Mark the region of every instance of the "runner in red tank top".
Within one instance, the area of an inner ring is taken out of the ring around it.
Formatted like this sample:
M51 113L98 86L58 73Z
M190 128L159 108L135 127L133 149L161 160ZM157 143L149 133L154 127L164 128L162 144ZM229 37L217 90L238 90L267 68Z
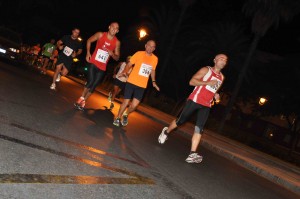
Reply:
M92 56L89 61L91 63L101 70L106 71L106 66L109 60L111 55L110 56L109 51L114 51L116 48L117 43L120 43L116 37L113 37L111 38L108 33L104 32L101 38L98 39L97 42L95 49Z
M217 54L214 60L215 65L212 67L203 67L193 76L189 82L191 86L196 86L192 92L189 96L187 102L178 118L170 123L169 127L164 127L160 135L159 134L158 143L163 144L167 139L169 134L176 128L186 122L193 113L197 111L197 118L194 132L191 143L191 150L189 155L185 161L189 163L199 163L202 161L203 157L196 152L202 136L203 132L204 126L209 115L210 109L214 97L218 101L220 97L217 92L221 86L224 80L224 76L220 71L226 66L228 57L224 54Z
M223 81L223 76L221 72L217 73L209 66L207 68L208 70L206 74L202 77L201 81L204 81L209 82L207 81L215 80L217 83L214 85L213 86L209 85L203 85L195 86L194 90L193 91L188 98L189 99L196 103L200 104L204 106L211 107L211 106L213 99L214 96L216 92L221 85Z
M119 31L119 24L116 22L112 22L108 28L108 32L98 32L89 38L86 45L87 49L86 60L89 64L87 82L85 86L82 94L79 98L74 104L79 110L83 110L86 101L94 91L100 81L101 81L105 74L107 64L111 56L114 60L118 61L120 56L120 42L115 36ZM91 43L97 41L95 49L92 56L90 52Z

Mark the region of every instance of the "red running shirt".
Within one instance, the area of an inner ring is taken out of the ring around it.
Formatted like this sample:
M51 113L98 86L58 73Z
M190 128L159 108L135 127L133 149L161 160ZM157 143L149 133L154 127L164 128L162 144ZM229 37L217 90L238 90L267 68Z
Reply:
M97 43L94 51L90 60L90 63L92 63L96 66L101 70L106 71L106 66L110 58L110 56L107 50L107 49L113 51L115 50L118 39L115 37L114 36L112 40L109 40L107 37L107 33L105 32L100 39L97 40Z
M188 98L196 103L200 104L207 107L211 107L211 104L214 96L217 91L220 87L223 81L224 77L222 73L219 74L215 73L208 65L208 69L209 69L207 73L200 81L204 81L217 80L218 82L215 86L203 85L199 86L195 86L194 90L193 91L189 96Z

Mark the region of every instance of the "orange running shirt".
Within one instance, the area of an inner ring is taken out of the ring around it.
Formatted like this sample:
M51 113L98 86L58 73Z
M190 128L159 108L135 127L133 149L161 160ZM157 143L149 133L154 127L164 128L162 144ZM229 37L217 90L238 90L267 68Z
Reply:
M147 55L145 51L138 51L132 57L131 56L130 63L134 64L134 66L131 72L127 81L128 82L135 85L140 87L145 88L147 87L148 80L152 70L155 70L158 62L158 58L153 53L151 56Z
M39 46L33 46L32 52L34 55L38 55L41 49Z

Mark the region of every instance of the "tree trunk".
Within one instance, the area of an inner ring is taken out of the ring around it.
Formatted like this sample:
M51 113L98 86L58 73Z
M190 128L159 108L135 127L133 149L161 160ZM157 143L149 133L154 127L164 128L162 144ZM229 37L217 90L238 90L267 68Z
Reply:
M245 75L248 67L249 66L254 53L257 47L257 45L261 37L260 35L256 34L251 44L247 57L241 70L238 77L238 80L233 91L230 99L226 107L222 117L220 125L218 129L219 132L221 133L223 130L226 120L226 119L231 111L236 100L238 93L243 81ZM230 57L229 58L230 60Z
M187 6L184 6L182 9L182 10L179 17L178 22L174 30L174 33L168 48L165 56L164 61L160 69L160 73L158 74L158 78L157 78L159 83L160 83L163 77L168 64L170 55L176 39L178 33L180 29L181 23L182 25L183 18L187 8Z

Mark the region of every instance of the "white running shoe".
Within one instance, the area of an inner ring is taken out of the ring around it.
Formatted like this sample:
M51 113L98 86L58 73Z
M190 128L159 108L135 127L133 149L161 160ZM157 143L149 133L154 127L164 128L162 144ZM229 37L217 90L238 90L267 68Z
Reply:
M53 82L50 87L50 89L55 90L56 86L55 82L54 84Z
M203 158L202 156L197 153L191 153L187 158L185 161L188 163L198 163L202 162Z
M128 115L123 115L122 117L122 121L121 122L122 126L127 126L128 124Z
M164 127L161 133L158 138L158 142L161 144L164 144L168 137L166 133L165 132L167 131L168 127Z
M61 77L60 73L59 73L56 79L56 82L60 82L61 78Z
M121 122L120 119L121 118L116 118L113 123L113 125L118 126L119 127Z

